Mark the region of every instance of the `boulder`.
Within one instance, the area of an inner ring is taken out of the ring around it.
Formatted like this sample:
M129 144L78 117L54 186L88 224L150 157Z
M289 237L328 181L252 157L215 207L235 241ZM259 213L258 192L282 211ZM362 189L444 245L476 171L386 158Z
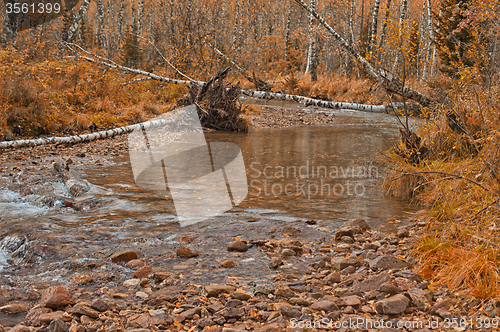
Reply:
M75 304L73 297L64 286L54 286L46 289L42 292L42 295L39 303L40 307L45 307L55 309L69 305Z
M403 295L399 294L394 296L381 300L375 303L375 310L380 314L392 314L390 315L400 314L404 312L408 306L410 302L408 298Z
M239 252L246 252L249 248L249 246L245 243L242 241L234 241L229 243L227 249L228 251Z
M123 262L128 262L132 260L137 259L139 258L139 254L133 251L129 250L125 251L123 251L113 254L110 259L114 262L116 263Z

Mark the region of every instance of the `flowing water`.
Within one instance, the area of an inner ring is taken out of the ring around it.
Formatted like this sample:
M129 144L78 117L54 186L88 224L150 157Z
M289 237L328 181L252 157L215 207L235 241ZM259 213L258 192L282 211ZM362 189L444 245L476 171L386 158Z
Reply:
M267 267L270 258L256 249L250 254L229 254L226 249L227 243L237 237L249 240L263 240L279 236L270 229L280 229L285 226L293 226L303 231L296 237L303 241L313 241L322 237L332 238L334 232L344 221L355 218L364 218L375 229L386 232L393 232L399 225L395 220L407 221L414 209L405 201L387 197L381 183L385 170L375 161L398 135L398 121L391 115L315 109L335 118L335 124L326 126L308 126L277 129L259 129L246 133L209 132L205 135L208 142L233 142L241 148L247 172L249 193L240 205L220 215L186 227L181 227L176 219L174 204L168 194L140 188L135 184L129 159L126 155L116 159L112 165L78 170L86 181L92 184L92 189L84 198L93 202L79 212L56 203L51 207L43 206L43 193L23 195L0 187L0 281L1 289L0 304L26 297L26 290L32 287L42 288L49 284L70 283L79 274L91 275L96 281L104 280L117 284L130 277L132 270L109 262L109 256L120 250L131 249L141 253L144 260L158 270L176 272L195 282L221 281L228 277L263 280L276 274ZM202 254L198 258L186 260L176 258L175 249L180 244L189 245ZM311 262L298 256L290 267L290 272L299 272ZM239 265L233 269L219 269L218 263L233 256ZM64 195L64 186L59 183L44 184L43 189ZM298 105L277 102L275 107L304 108ZM8 320L4 314L0 319Z

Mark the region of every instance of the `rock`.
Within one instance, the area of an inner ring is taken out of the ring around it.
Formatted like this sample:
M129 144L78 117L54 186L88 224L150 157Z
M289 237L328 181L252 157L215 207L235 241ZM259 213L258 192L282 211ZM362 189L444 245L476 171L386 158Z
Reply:
M157 282L161 282L168 279L173 277L173 274L168 272L154 272L152 276Z
M363 219L353 219L355 220L348 221L341 226L344 227L350 227L348 226L354 227L358 227L362 230L360 231L366 231L371 229L367 222Z
M281 255L284 257L289 257L297 255L295 254L297 253L293 250L288 248L284 248L281 252Z
M55 309L69 305L75 304L73 297L64 286L54 286L48 288L43 291L39 304L41 307L45 307Z
M197 315L199 316L201 312L201 307L197 307L195 308L189 309L185 311L182 313L180 314L186 319L190 320L195 316L193 315Z
M351 227L341 227L335 234L334 238L336 239L334 240L339 240L344 236L354 237L354 229Z
M337 283L341 282L341 276L339 272L332 272L324 278L324 281L328 284Z
M362 293L368 292L374 290L378 290L382 284L392 281L390 276L387 272L383 272L377 275L373 275L362 281L355 281L353 285L352 286L352 291L357 292L364 292Z
M238 319L244 316L244 310L241 308L226 308L217 313L221 315L225 318L228 319L234 318Z
M330 260L332 265L335 269L340 271L349 266L352 266L357 267L361 265L361 263L358 257L354 255L350 255L349 257L334 257Z
M1 324L0 327L0 332L5 332L5 330Z
M399 238L404 238L409 237L410 234L408 229L405 227L401 227L398 229L397 236Z
M0 312L2 312L10 314L15 314L28 311L30 306L24 303L12 303L0 307Z
M274 295L280 297L288 298L295 297L296 295L296 293L294 291L287 287L281 287L276 290Z
M91 276L87 275L74 275L71 279L72 282L77 285L85 285L91 283L95 281Z
M148 265L141 267L136 270L133 275L135 279L136 278L141 279L149 277L152 274L153 270L151 266L146 266Z
M245 243L241 241L234 241L229 243L227 249L228 251L239 252L246 252L249 248L249 246Z
M53 321L55 319L60 319L64 321L70 321L71 319L72 318L68 315L65 315L65 312L61 311L57 311L55 312L45 313L40 315L39 318L40 323L49 323Z
M327 312L335 310L338 310L338 306L332 301L322 300L324 301L318 301L314 303L311 305L311 309L316 310L324 311Z
M293 297L289 299L288 302L289 303L293 305L296 305L303 306L307 307L311 305L310 301L304 298L297 297Z
M276 269L280 266L283 265L283 261L279 258L274 258L274 260L273 258L269 264L269 267L272 269Z
M87 306L79 304L77 304L71 308L70 311L71 313L79 315L85 315L92 318L98 318L99 316L99 312Z
M376 270L403 269L405 268L409 265L404 261L391 255L381 255L370 262L370 267L372 270Z
M286 305L282 305L281 307L280 305L279 311L282 316L289 318L299 318L302 314L301 310L295 307Z
M228 268L233 268L237 266L237 265L234 261L230 260L227 260L221 263L221 267Z
M239 291L236 291L230 294L233 299L237 299L239 300L246 301L251 298L251 296L250 294Z
M38 308L31 309L28 313L25 318L26 324L30 326L38 326L40 325L40 321L39 319L40 315L53 311L49 308L38 307Z
M388 293L392 295L401 293L402 291L401 289L396 286L391 282L385 282L379 287L378 291L381 292Z
M294 227L290 226L286 226L281 229L281 233L284 235L288 235L295 236L301 233L301 230L298 229Z
M30 332L31 330L30 328L24 325L20 324L19 324L7 331L10 332Z
M131 260L126 264L127 266L128 267L132 269L136 269L141 267L145 265L145 264L142 260L134 259L132 260Z
M134 279L129 279L123 282L123 286L128 287L134 287L138 285L139 285L139 284L141 280L136 278Z
M53 320L52 321L49 325L46 331L49 332L68 332L69 330L69 328L67 324L60 319L58 318L57 318Z
M402 271L398 271L393 274L394 277L398 277L408 279L416 282L419 283L423 281L423 279L421 275L410 270L400 270Z
M354 239L352 237L348 236L343 236L340 238L340 242L341 241L345 243L351 244L354 243Z
M341 298L342 304L342 305L347 306L356 307L354 306L359 306L361 303L361 301L359 297L355 295L350 295L352 296L345 296Z
M425 292L421 289L417 288L410 288L407 292L410 297L412 302L415 307L424 308L431 305L431 304L427 297Z
M113 254L110 259L111 259L111 261L116 263L121 262L128 262L139 258L139 254L133 251L127 250L129 251L124 251Z
M176 251L177 256L181 257L182 258L190 258L199 256L199 254L191 249L184 246L179 246Z
M212 284L205 287L206 292L208 297L217 297L219 294L224 293L229 293L234 292L236 288L232 286L219 284Z
M403 295L399 294L394 296L381 300L375 303L375 310L380 314L399 314L404 312L408 306L410 302L408 298Z

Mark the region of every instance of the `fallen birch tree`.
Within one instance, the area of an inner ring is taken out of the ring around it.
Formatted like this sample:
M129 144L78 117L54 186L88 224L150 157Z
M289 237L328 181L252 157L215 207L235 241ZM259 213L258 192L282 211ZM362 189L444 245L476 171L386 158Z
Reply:
M341 109L370 112L379 113L389 113L393 112L398 108L410 109L413 113L418 113L420 106L414 103L405 103L401 102L382 105L372 105L326 101L303 96L263 91L245 90L241 90L241 94L247 97L269 100L273 99L298 102L307 106L313 106L331 109ZM17 148L31 146L29 147L52 144L70 144L93 141L99 139L104 139L129 133L138 128L146 129L152 127L161 126L166 124L165 120L154 120L128 126L81 135L65 137L56 137L0 142L0 149ZM123 71L132 74L146 76L144 77L135 79L125 84L142 81L153 80L161 82L188 85L207 86L207 82L192 80L182 80L174 79L162 76L149 72L120 65L113 61L95 54L73 43L66 43L67 47L73 51L76 55L68 58L82 59L94 63L103 65L109 68ZM76 48L86 55L77 54ZM170 62L169 66L174 66Z
M406 86L400 81L385 70L376 70L365 58L355 51L353 47L324 20L316 11L301 0L295 0L295 2L301 6L317 19L330 34L339 42L341 47L357 60L363 67L371 78L384 88L387 92L397 94L403 98L412 100L423 106L427 106L431 104L433 100L419 92Z

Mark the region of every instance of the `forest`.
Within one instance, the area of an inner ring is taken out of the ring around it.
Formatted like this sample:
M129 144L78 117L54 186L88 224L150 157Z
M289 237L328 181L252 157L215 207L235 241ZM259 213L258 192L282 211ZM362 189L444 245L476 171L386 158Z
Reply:
M477 308L500 296L500 196L500 2L493 0L167 0L62 0L60 13L35 24L19 14L7 12L8 5L21 1L4 0L0 30L0 155L18 148L15 141L86 134L142 123L178 107L197 103L203 126L218 130L247 131L250 125L245 119L260 112L255 105L241 105L239 97L297 101L309 106L395 114L399 123L400 139L375 158L389 170L382 185L388 196L406 199L420 207L413 217L422 225L411 245L412 269L434 285L447 285L451 293L472 297ZM418 118L418 125L409 125L409 119Z

